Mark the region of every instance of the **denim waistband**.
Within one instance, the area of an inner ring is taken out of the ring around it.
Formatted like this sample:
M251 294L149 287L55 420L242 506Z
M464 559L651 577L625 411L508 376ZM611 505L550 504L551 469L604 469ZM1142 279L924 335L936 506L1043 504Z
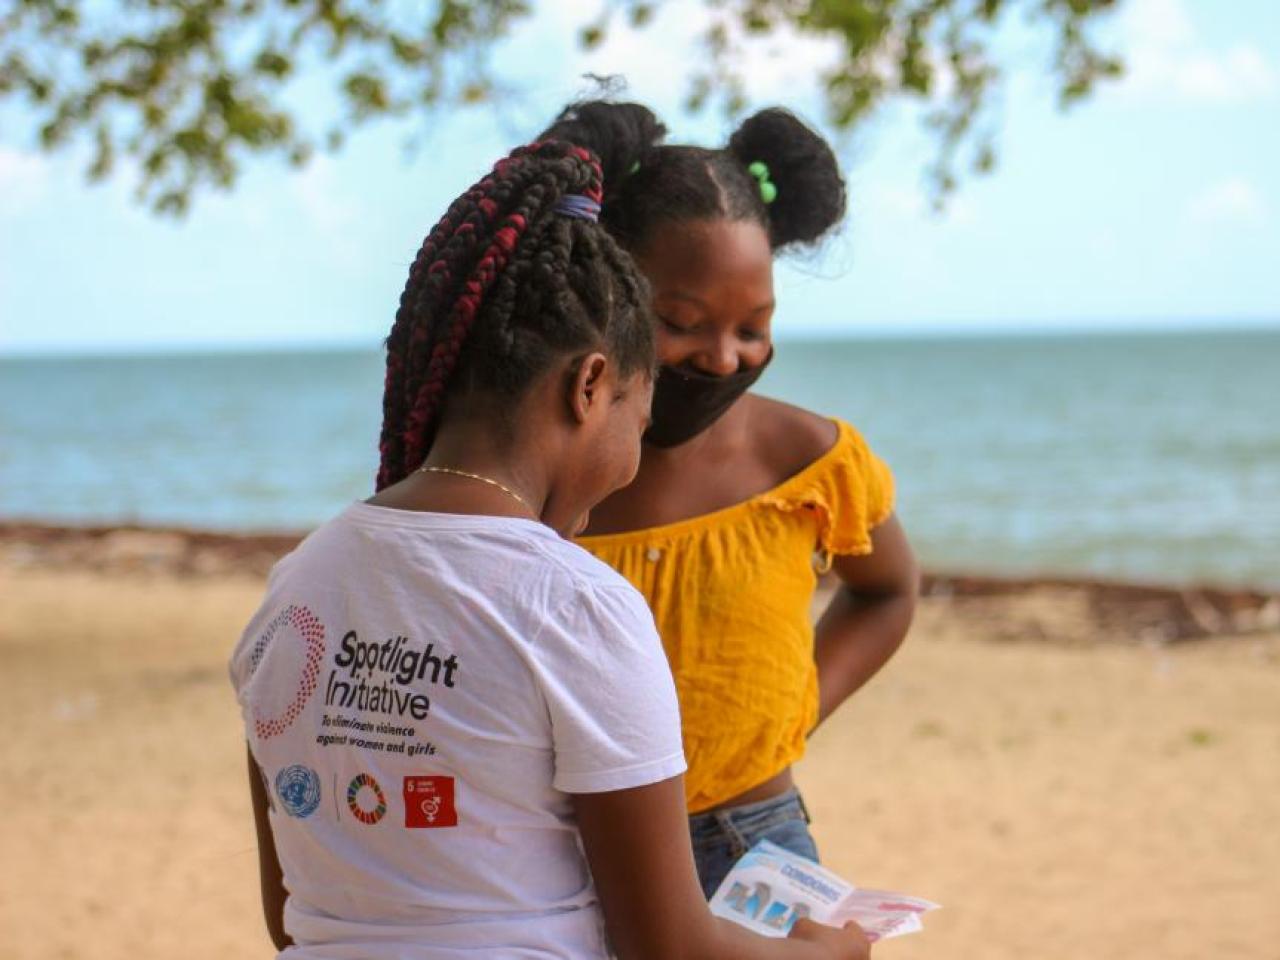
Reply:
M806 824L812 821L799 791L792 787L778 795L767 799L692 815L689 820L691 834L718 832L740 833L765 830L776 823L794 819L803 819Z

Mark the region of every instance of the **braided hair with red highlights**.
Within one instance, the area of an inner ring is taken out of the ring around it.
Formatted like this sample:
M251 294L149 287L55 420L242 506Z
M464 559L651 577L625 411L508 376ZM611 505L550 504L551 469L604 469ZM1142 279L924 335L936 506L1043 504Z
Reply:
M601 166L594 154L584 148L550 140L518 148L454 202L425 239L413 263L387 343L387 357L377 490L395 483L417 469L428 454L449 396L475 390L512 403L559 355L599 350L615 361L622 376L653 367L653 333L644 283L631 261L598 224L555 211L561 197L577 194L600 203L603 193Z

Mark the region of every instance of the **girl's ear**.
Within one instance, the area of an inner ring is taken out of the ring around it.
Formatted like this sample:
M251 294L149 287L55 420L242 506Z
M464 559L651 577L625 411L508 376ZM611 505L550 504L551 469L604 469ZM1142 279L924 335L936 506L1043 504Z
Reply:
M609 406L609 396L606 387L607 373L609 362L606 356L598 352L587 354L580 362L570 376L568 401L571 415L576 423L585 423L593 413Z

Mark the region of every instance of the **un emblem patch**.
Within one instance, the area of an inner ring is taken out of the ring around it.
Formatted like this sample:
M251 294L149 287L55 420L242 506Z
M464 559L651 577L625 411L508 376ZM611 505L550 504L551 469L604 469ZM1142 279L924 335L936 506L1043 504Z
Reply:
M275 779L275 788L281 803L288 815L298 818L306 818L319 806L321 791L320 779L315 771L303 765L291 765L280 770Z

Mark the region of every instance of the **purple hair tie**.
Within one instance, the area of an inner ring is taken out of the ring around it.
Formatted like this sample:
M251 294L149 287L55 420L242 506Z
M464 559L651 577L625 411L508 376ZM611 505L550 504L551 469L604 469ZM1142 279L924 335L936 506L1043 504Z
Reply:
M559 198L553 207L553 212L572 218L597 222L600 215L601 205L587 196L578 194L566 194Z

